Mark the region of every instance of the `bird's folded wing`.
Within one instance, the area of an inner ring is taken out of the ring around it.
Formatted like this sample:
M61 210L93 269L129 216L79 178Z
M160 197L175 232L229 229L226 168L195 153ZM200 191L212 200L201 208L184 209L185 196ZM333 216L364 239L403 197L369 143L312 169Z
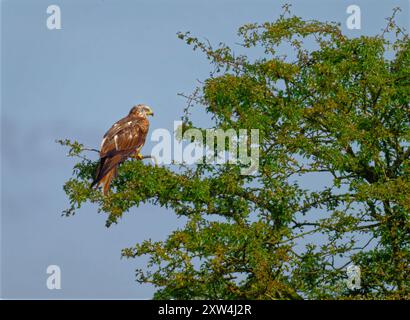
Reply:
M131 119L127 118L122 119L113 125L106 133L101 144L100 155L101 158L106 157L111 157L115 155L121 154L126 157L144 144L146 136L148 123L142 119Z

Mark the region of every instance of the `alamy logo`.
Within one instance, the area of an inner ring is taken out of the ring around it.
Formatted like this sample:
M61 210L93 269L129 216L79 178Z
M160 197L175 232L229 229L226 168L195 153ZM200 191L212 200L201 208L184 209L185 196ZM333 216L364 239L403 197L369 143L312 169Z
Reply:
M49 14L49 15L46 21L47 28L50 30L54 30L57 29L57 30L61 29L61 10L59 6L57 5L51 5L47 7L47 14Z
M151 135L151 141L158 142L152 149L151 156L156 159L158 164L162 164L183 163L188 165L202 163L212 163L221 164L225 163L241 165L241 175L251 175L257 172L259 165L259 129L239 129L237 133L234 129L223 130L221 129L211 129L201 130L193 128L183 131L181 121L174 121L174 132L173 139L169 130L162 128L155 129Z
M347 28L351 30L353 29L357 29L360 30L361 28L361 10L359 6L357 5L349 5L347 8L346 13L350 14L346 21Z
M361 270L359 266L354 265L350 265L349 267L348 265L346 272L348 277L347 282L347 287L351 290L357 290L361 288Z
M60 289L61 289L61 270L59 266L57 265L49 265L46 271L49 275L46 282L46 285L49 290Z

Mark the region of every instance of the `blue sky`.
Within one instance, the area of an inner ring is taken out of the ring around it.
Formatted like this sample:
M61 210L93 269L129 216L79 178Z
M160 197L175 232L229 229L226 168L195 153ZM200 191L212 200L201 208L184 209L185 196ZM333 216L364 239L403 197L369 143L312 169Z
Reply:
M151 128L173 128L173 121L180 118L186 102L176 93L192 91L199 80L204 80L212 69L203 55L194 51L175 36L178 31L189 31L214 43L225 42L235 48L236 31L243 23L272 21L280 14L283 1L269 0L195 0L154 1L106 0L2 0L1 21L1 298L119 298L138 299L151 298L154 291L152 286L135 283L134 268L144 267L145 259L129 260L120 259L120 250L145 239L161 240L184 222L171 211L148 205L133 209L116 225L105 229L105 215L97 213L96 206L86 205L72 218L61 217L61 211L69 206L61 185L70 177L74 162L66 157L66 150L53 141L59 138L75 139L89 146L98 147L102 136L112 123L124 116L135 103L146 103L154 108L155 116L151 121ZM394 7L402 6L398 22L408 28L409 1L285 1L293 5L293 12L305 18L341 22L344 30L349 36L371 35L379 32ZM346 7L351 4L360 5L362 14L362 30L347 30L345 22L347 18ZM46 288L46 267L53 264L61 267L62 287L59 291ZM62 17L62 30L48 30L46 26L47 7L52 4L60 6ZM196 115L197 123L205 126L209 124L205 116ZM153 144L149 140L144 148L147 154ZM311 180L311 185L317 185L324 181Z

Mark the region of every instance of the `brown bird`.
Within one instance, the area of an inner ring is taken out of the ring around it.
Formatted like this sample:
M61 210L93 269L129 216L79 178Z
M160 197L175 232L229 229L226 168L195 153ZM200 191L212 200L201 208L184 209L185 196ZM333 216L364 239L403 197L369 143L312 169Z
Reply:
M116 122L105 134L102 141L100 149L100 162L97 168L95 178L91 185L91 188L103 184L103 192L105 196L110 188L111 181L116 177L118 166L128 158L133 157L140 160L144 157L139 153L144 144L149 128L148 116L153 114L152 110L148 105L140 104L133 107L127 116Z

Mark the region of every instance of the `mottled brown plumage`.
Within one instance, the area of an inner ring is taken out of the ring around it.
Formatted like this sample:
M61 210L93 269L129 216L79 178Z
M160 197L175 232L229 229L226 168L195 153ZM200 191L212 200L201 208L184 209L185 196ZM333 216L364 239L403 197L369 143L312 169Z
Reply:
M103 193L107 194L109 190L111 182L117 174L118 165L125 161L128 157L132 156L138 159L141 159L140 151L145 142L149 127L149 122L146 116L153 115L151 108L145 105L140 104L132 108L127 116L115 123L105 134L102 141L100 151L100 162L97 170L96 175L91 187L103 184Z

